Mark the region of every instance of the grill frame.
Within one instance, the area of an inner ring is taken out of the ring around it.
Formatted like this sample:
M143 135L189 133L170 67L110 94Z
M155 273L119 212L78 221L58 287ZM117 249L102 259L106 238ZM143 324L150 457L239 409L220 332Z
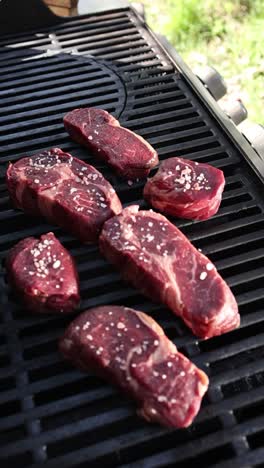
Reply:
M224 129L233 143L243 155L243 156L248 162L261 180L264 183L264 160L259 156L236 126L220 107L201 82L192 72L188 65L184 61L171 44L167 41L166 37L153 34L154 36L160 44L167 52L174 64L176 68L180 69L188 83L201 100L205 104L209 111Z
M219 214L205 222L176 221L177 226L214 261L235 292L239 302L242 316L242 324L240 329L224 336L203 342L193 337L183 324L163 307L151 303L121 281L117 272L100 257L95 246L83 246L56 227L55 232L76 258L81 276L82 309L109 302L123 303L148 312L164 326L167 333L180 349L209 374L211 385L200 415L190 429L173 431L149 425L136 417L134 405L107 384L90 375L86 376L62 362L56 350L56 340L71 319L67 317L36 317L27 315L11 293L5 281L3 265L0 270L0 298L3 310L1 316L2 341L0 347L1 358L0 378L1 382L0 403L3 417L0 421L3 467L19 460L21 466L38 466L57 467L60 462L65 466L86 467L88 462L94 466L140 466L145 467L206 465L211 466L259 466L264 457L258 438L264 429L264 422L257 405L263 402L262 387L264 383L262 347L262 330L264 326L261 310L264 295L260 282L263 275L261 260L263 256L263 186L260 179L215 122L199 97L191 93L181 63L177 61L177 74L172 72L173 62L137 14L129 8L72 19L59 27L58 31L80 25L83 35L87 33L87 23L95 30L104 17L111 16L115 24L120 25L122 14L132 18L137 30L155 52L145 52L149 56L161 55L150 59L150 70L140 59L140 46L129 62L118 47L113 52L122 56L112 69L127 86L126 109L121 116L121 122L133 130L138 131L157 147L162 159L181 149L186 157L190 155L200 161L207 160L224 169L228 182ZM37 235L51 228L41 220L33 220L12 209L2 197L0 216L3 233L0 237L0 257L2 261L9 247L21 238L31 234ZM102 164L95 161L84 151L66 137L65 148L99 168L117 189L121 199L126 205L139 200L142 207L142 181L130 187ZM8 152L2 146L2 161L21 157L24 152L16 153L16 146ZM46 144L40 134L35 145L42 149ZM7 195L3 180L0 185L1 193ZM213 134L199 138L199 131ZM64 141L65 136L53 135L59 141ZM39 118L37 111L33 120L34 126ZM177 101L184 95L188 96L186 101ZM217 137L220 146L212 146ZM22 146L27 147L27 140L21 140ZM54 56L54 63L60 60L60 56ZM161 80L165 89L161 94ZM48 112L47 119L54 118ZM61 44L67 49L70 44ZM102 65L107 65L103 56ZM195 109L198 115L191 116ZM5 175L2 167L0 176ZM194 139L188 143L191 134Z

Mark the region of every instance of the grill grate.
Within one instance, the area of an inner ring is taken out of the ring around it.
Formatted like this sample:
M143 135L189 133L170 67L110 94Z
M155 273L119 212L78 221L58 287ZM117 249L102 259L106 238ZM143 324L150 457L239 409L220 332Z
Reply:
M262 415L264 375L263 266L263 238L264 228L262 186L256 175L191 91L184 79L130 9L76 18L50 29L0 37L0 143L0 218L1 224L0 247L1 314L0 351L0 435L2 467L18 463L20 467L35 466L59 467L114 466L135 467L191 467L195 465L213 467L258 467L264 464L263 434L264 419ZM181 350L208 373L211 384L202 409L194 424L187 430L169 430L147 424L136 417L134 406L114 388L92 375L84 375L63 362L57 351L57 340L70 319L63 317L30 316L13 295L5 281L4 259L8 250L15 242L29 235L38 235L52 229L40 219L33 219L13 210L8 199L4 178L7 162L55 145L96 166L114 185L124 204L139 203L142 208L146 206L142 198L143 182L129 186L69 139L63 128L62 117L71 108L91 105L104 108L116 115L124 125L145 137L158 151L161 159L178 154L223 168L226 178L226 187L221 207L217 215L205 222L175 221L196 246L212 259L236 295L242 318L241 328L226 335L203 342L196 339L178 319L161 306L150 302L122 282L119 275L99 254L96 246L83 246L55 226L53 230L76 258L81 278L82 308L109 303L125 304L151 313ZM52 55L60 47L65 53L74 48L79 55L64 53Z

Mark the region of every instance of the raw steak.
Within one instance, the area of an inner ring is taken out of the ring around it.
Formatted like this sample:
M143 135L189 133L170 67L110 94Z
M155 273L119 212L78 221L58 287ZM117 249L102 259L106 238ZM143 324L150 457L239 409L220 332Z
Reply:
M65 115L64 120L65 128L73 140L85 146L96 156L110 165L122 176L129 179L143 178L147 176L152 168L158 164L158 156L156 151L143 138L129 130L120 126L119 122L107 112L103 110L91 108L84 108L74 110Z
M74 261L70 254L62 245L52 232L43 235L38 239L31 237L22 240L11 249L7 258L6 265L9 280L22 298L25 303L30 310L37 313L42 312L47 312L66 313L71 312L78 307L80 300L78 276Z
M118 267L125 278L142 292L155 301L164 303L176 314L180 316L196 335L203 338L207 338L227 332L237 327L240 320L236 301L231 291L210 260L198 251L179 230L163 216L152 211L138 211L139 206L132 206L123 210L121 214L112 218L105 223L99 239L100 250L111 263Z
M147 181L144 190L144 197L151 205L164 213L182 218L196 219L203 220L212 216L218 211L220 204L225 182L224 176L222 171L207 164L199 163L176 157L165 160L162 162L156 175Z
M145 314L122 306L105 306L89 310L78 316L68 328L60 342L60 349L66 358L84 370L93 370L113 383L118 385L131 396L135 398L139 405L139 414L149 421L156 421L167 426L178 427L184 427L189 426L199 410L202 398L208 387L208 379L205 373L199 369L177 350L176 346L165 336L163 331L160 327L152 318Z
M96 241L104 222L113 215L121 212L122 205L114 189L104 178L102 174L93 167L56 148L39 154L21 159L14 164L10 164L7 173L7 184L10 196L15 206L32 215L43 215L50 222L58 225L67 230L84 242L91 242Z

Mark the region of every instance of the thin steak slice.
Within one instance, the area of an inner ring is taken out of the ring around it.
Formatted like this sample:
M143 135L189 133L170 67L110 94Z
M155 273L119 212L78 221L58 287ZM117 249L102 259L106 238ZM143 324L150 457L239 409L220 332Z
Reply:
M178 229L163 216L152 211L138 211L139 206L132 206L123 210L121 214L112 218L105 223L99 239L100 250L110 262L119 268L124 278L153 300L164 303L176 314L180 316L196 335L203 338L207 338L227 332L237 327L240 321L237 304L231 291L208 258L201 254Z
M59 344L60 349L64 356L83 370L94 370L97 374L106 378L137 400L139 407L139 414L149 421L158 422L164 425L174 427L185 427L190 425L199 410L202 398L208 387L208 379L205 373L198 368L177 350L176 346L165 336L163 330L152 318L145 314L122 306L106 306L91 309L78 316L67 329Z
M84 242L93 242L97 240L103 223L112 216L121 212L122 205L114 189L105 179L102 174L93 167L56 148L35 155L21 159L14 164L10 164L7 173L7 184L10 196L15 206L32 215L42 215L49 221L62 227Z
M66 114L64 118L64 122L65 128L73 140L86 147L97 157L110 165L120 175L129 179L143 178L147 176L152 168L158 164L158 156L156 151L140 136L125 128L120 126L119 122L107 112L103 110L92 108L84 108L82 109L76 109Z
M162 162L156 175L147 181L144 190L144 197L152 206L164 213L182 218L202 220L206 219L214 215L218 210L220 205L225 182L224 176L222 171L207 164L199 163L176 157L172 157Z
M38 239L30 237L20 241L12 248L8 255L6 262L7 273L9 281L27 306L29 310L38 313L46 312L63 313L67 313L71 312L79 306L80 299L78 275L74 261L70 254L62 245L52 232L43 235Z

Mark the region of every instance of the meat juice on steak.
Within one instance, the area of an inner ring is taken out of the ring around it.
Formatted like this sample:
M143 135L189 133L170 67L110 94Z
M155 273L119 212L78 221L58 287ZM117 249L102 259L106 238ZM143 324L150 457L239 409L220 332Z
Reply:
M152 211L138 211L139 206L131 206L124 209L121 214L110 219L104 225L99 240L100 249L104 256L121 271L124 278L146 295L155 301L163 303L177 315L181 317L194 334L202 338L207 338L227 332L239 326L240 318L236 301L230 289L209 259L197 250L189 241L184 234L163 216Z
M90 108L74 109L65 115L64 120L65 128L73 140L86 147L97 157L110 165L120 175L129 179L143 178L147 176L152 168L158 164L158 157L157 153L146 140L133 132L121 126L119 122L107 112L100 109Z
M208 387L208 379L205 373L198 368L177 350L176 346L166 337L162 329L152 318L145 314L126 307L110 305L91 309L78 316L67 329L59 344L60 350L66 358L83 370L93 370L99 375L120 386L126 393L135 398L139 406L139 414L149 421L158 422L164 425L174 427L185 427L190 425L199 410L202 398Z
M15 206L32 215L42 215L49 221L62 227L84 242L93 242L97 240L103 223L113 215L118 214L122 209L121 203L114 189L101 173L91 166L63 151L58 148L55 148L33 156L22 158L14 164L10 164L7 173L7 184L10 196Z
M156 175L148 180L144 188L144 198L154 207L164 213L182 218L204 220L214 215L218 210L221 202L225 181L224 176L222 171L210 165L191 161L176 157L172 157L162 162Z
M78 307L80 301L79 284L78 275L74 261L70 254L62 245L52 232L43 235L38 239L31 237L22 240L15 245L9 252L6 262L7 275L10 282L23 300L29 310L38 313L44 312L67 313L71 312Z

